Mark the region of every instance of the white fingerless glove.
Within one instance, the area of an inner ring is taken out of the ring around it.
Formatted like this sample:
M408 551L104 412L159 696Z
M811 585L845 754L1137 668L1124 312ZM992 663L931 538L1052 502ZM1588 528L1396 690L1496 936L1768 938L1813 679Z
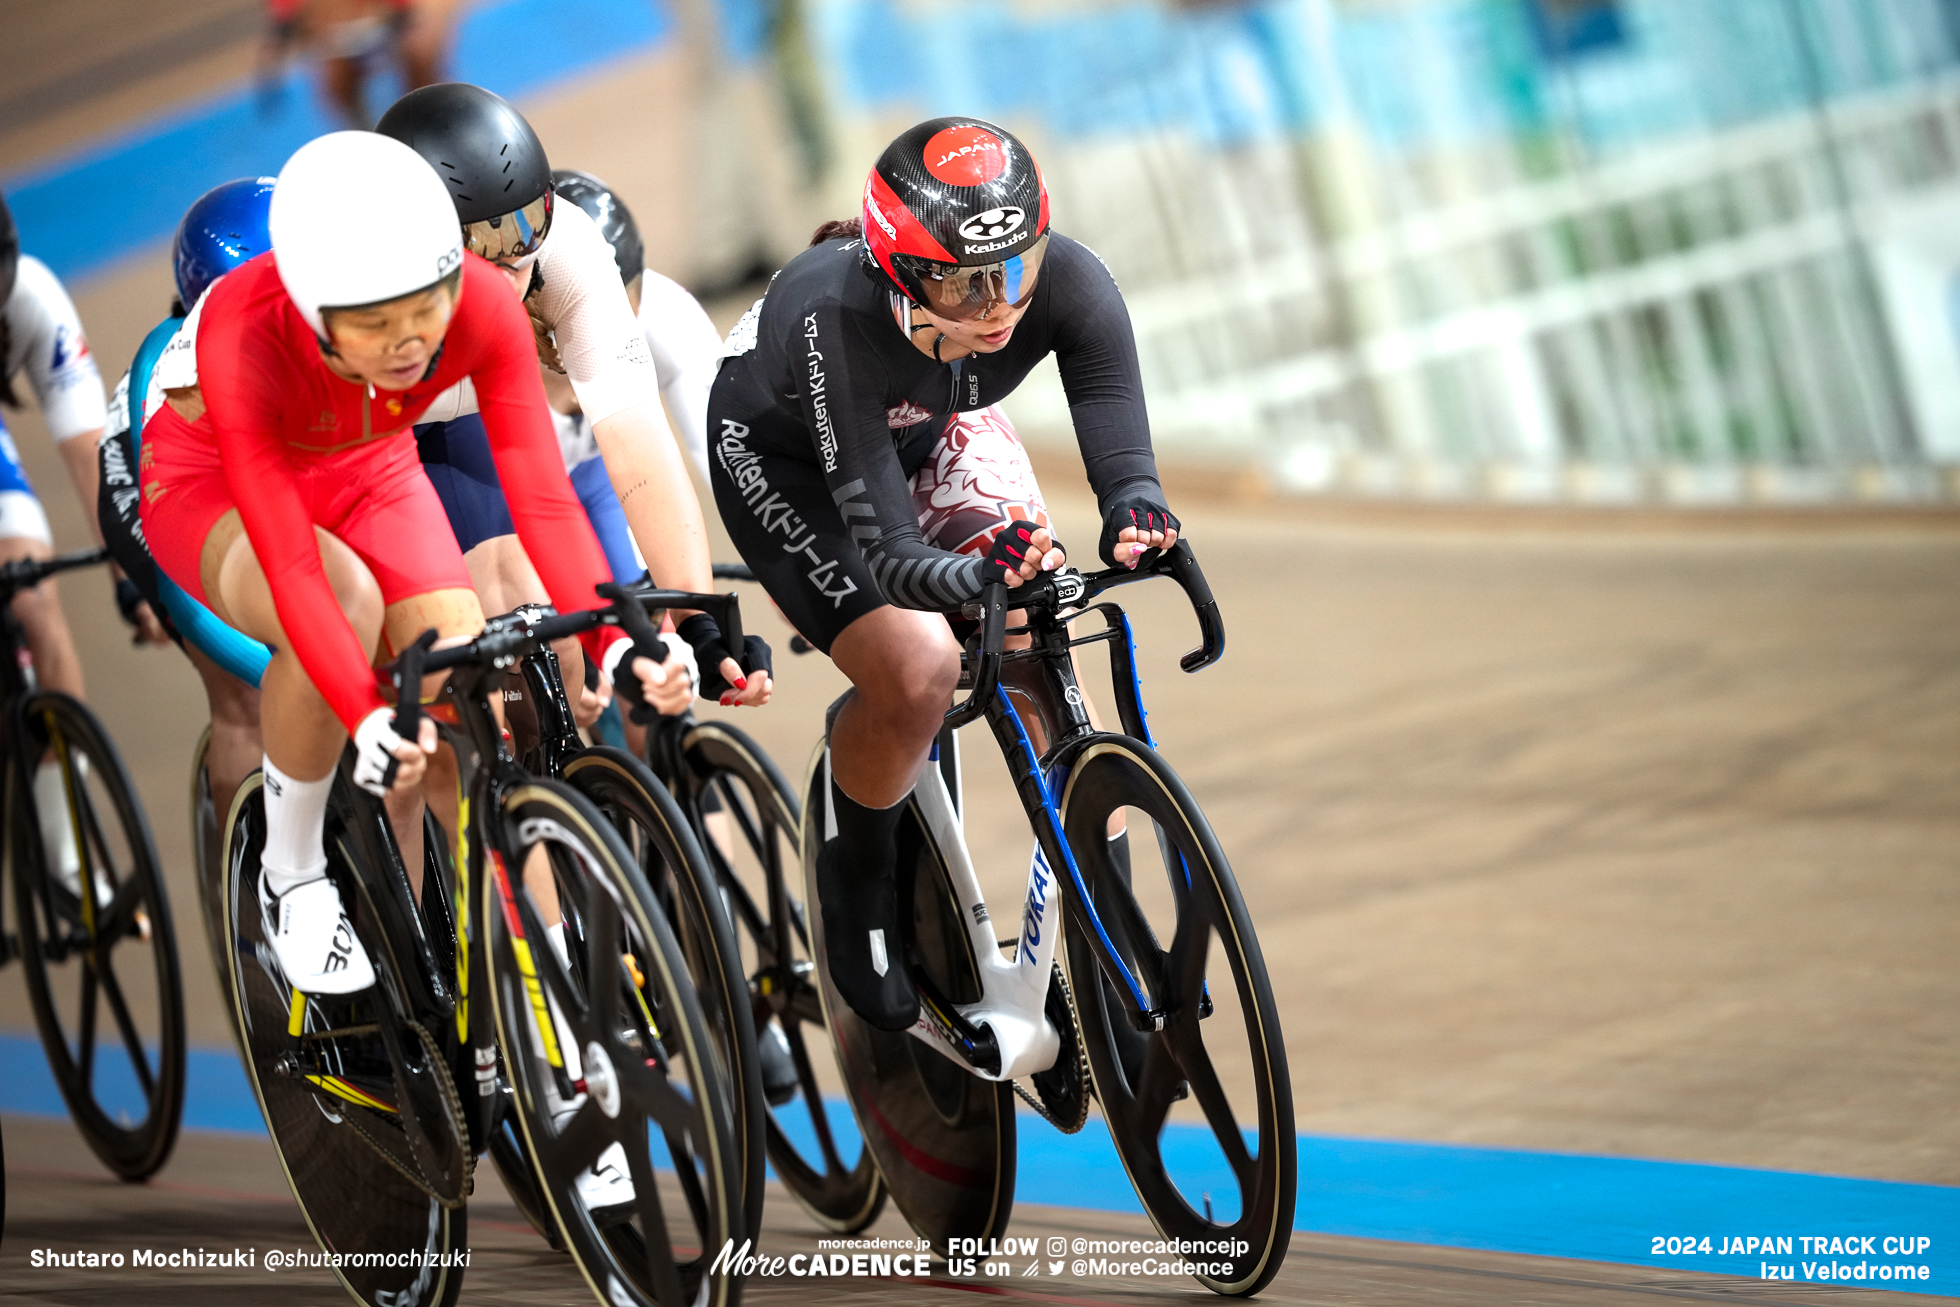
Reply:
M393 709L383 707L372 710L358 725L353 735L355 754L353 778L359 786L378 797L386 796L400 763L391 750L405 741L392 729Z

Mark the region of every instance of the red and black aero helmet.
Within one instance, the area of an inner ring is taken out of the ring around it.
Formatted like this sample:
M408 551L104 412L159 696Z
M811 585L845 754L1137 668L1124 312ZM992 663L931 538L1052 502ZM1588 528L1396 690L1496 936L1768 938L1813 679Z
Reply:
M938 118L910 128L887 147L867 179L863 202L863 234L868 252L879 267L912 301L946 317L971 317L991 303L1019 303L1032 289L1047 242L1050 203L1039 169L1027 148L1007 130L977 118Z

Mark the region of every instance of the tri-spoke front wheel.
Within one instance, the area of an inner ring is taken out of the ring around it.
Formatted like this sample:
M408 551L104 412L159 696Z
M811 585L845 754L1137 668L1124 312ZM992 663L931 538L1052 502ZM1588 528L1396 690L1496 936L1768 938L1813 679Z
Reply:
M43 830L32 796L33 775L18 776L7 792L4 849L14 886L21 954L31 1001L53 1074L84 1137L102 1160L123 1179L144 1180L166 1162L178 1133L184 1092L185 1030L179 962L159 862L143 810L121 760L89 709L68 695L47 691L26 701L20 721L28 766L52 769L66 797L66 830Z
M562 783L539 779L516 788L504 800L497 854L483 879L479 921L488 926L490 984L517 1120L563 1240L601 1303L650 1306L728 1307L739 1288L735 1277L712 1266L729 1240L742 1238L739 1151L730 1086L681 953L658 902L611 825L581 795Z
M1090 892L1088 905L1072 904L1067 916L1066 957L1095 1088L1118 1152L1146 1210L1165 1237L1244 1250L1193 1258L1228 1270L1197 1276L1208 1288L1226 1295L1254 1294L1276 1275L1290 1240L1298 1170L1291 1092L1280 1027L1263 959L1235 879L1207 822L1181 781L1152 749L1127 737L1104 736L1076 753L1061 803L1065 833ZM1098 921L1110 947L1142 988L1143 1006L1130 995L1129 982L1103 964L1093 938ZM1165 1013L1161 1029L1135 1030L1126 1013L1143 1008ZM1116 814L1125 830L1113 840L1108 833Z

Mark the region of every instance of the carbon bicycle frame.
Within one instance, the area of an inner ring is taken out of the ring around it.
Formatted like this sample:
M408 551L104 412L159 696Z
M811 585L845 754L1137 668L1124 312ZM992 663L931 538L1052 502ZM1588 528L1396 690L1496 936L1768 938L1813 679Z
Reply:
M1077 645L1108 642L1118 715L1126 735L1154 748L1142 703L1132 629L1124 611L1112 602L1083 604L1103 590L1154 576L1170 576L1184 589L1199 620L1204 644L1181 658L1182 669L1193 673L1219 660L1225 643L1215 601L1187 545L1183 543L1135 568L1084 575L1066 569L1051 579L1046 601L1029 604L1027 625L1009 633L1004 626L1004 592L982 598L983 632L964 662L973 695L947 715L947 726L914 793L914 805L938 844L970 939L984 994L977 1004L953 1004L920 975L921 1016L910 1033L930 1047L988 1080L1012 1079L1053 1066L1059 1037L1042 1013L1058 931L1050 910L1057 896L1090 943L1106 975L1125 981L1118 989L1125 1017L1136 1030L1161 1029L1171 1010L1152 1006L1146 995L1165 993L1161 976L1139 978L1116 950L1063 831L1057 801L1076 757L1104 734L1091 723L1070 652ZM1004 961L965 844L948 776L957 777L957 759L943 756L958 726L983 714L999 744L1037 840L1013 960ZM1024 722L1000 679L1001 664L1030 664L1038 673L1033 687L1022 686L1044 718L1049 750L1038 758ZM1072 639L1067 623L1092 613L1104 617L1104 630ZM1026 632L1030 648L1001 653L1004 635ZM1070 892L1058 896L1062 877Z

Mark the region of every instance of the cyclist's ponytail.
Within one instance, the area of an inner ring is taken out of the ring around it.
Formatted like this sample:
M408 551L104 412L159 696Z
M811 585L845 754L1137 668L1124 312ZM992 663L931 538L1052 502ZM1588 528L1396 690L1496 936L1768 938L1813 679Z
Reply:
M809 243L812 247L830 240L842 238L856 239L862 235L862 220L859 216L846 219L827 221L818 227Z

